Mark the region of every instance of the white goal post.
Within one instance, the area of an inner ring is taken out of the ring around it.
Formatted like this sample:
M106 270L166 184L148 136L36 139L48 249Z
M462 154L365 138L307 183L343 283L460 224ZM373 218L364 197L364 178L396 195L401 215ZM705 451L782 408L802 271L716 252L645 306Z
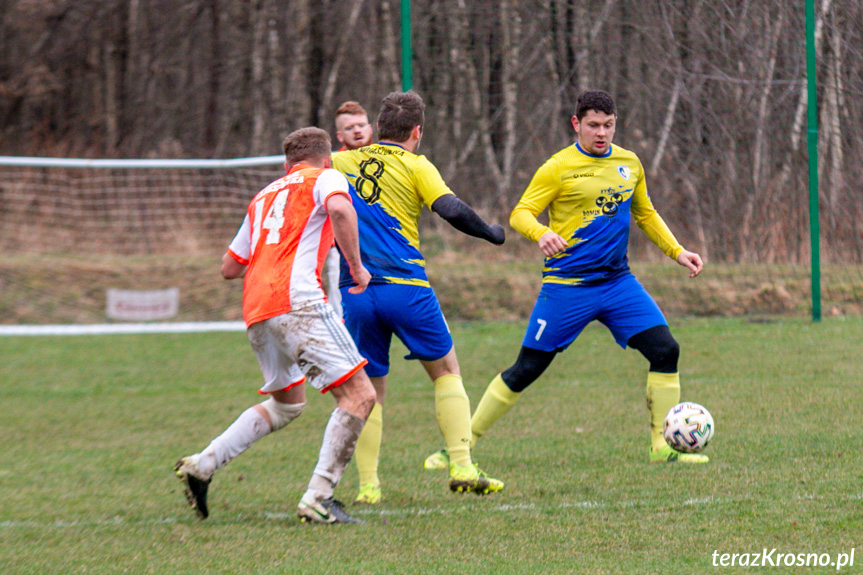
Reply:
M284 174L284 155L219 160L101 159L73 159L0 156L0 335L64 335L242 330L242 281L224 281L218 272L221 256L240 224L249 201L264 186Z

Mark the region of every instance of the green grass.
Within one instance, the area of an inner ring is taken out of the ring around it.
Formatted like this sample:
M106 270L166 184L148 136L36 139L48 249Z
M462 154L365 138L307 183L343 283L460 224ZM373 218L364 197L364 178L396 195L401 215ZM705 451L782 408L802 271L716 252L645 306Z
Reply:
M403 348L394 345L381 465L385 499L380 507L351 509L368 522L365 526L312 527L299 524L293 513L314 465L331 399L311 392L305 414L288 428L263 440L217 475L211 488L211 519L199 522L186 507L170 467L178 457L201 449L254 400L261 376L243 333L84 337L0 338L0 572L11 574L215 573L610 573L751 573L759 568L713 568L712 553L752 553L775 547L779 553L849 553L863 533L861 354L862 318L829 318L817 325L799 318L752 324L742 319L680 319L672 324L682 348L683 397L709 407L717 424L709 466L697 467L647 464L647 420L643 396L646 363L636 352L619 350L603 327L592 325L479 444L474 454L486 470L508 482L504 492L483 498L447 492L444 473L424 472L421 460L442 444L434 419L432 388L416 362L402 362ZM452 326L468 392L475 406L490 377L513 361L520 344L523 323L475 323ZM356 492L356 471L352 465L335 495L349 502ZM835 568L773 567L770 573L835 573ZM863 549L857 549L855 564L842 572L861 572Z

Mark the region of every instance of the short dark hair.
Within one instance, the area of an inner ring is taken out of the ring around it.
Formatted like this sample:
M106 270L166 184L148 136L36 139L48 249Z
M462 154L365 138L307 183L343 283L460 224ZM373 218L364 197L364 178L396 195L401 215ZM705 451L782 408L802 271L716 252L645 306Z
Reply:
M416 126L423 126L425 105L421 97L415 91L411 90L406 92L392 92L384 98L377 120L379 139L397 142L405 142L410 138L411 132Z
M579 121L586 115L589 110L593 110L604 113L609 115L616 116L616 107L612 96L607 92L600 90L582 92L577 98L575 116Z
M285 139L283 143L283 148L287 163L293 165L304 160L315 162L330 156L331 150L331 142L329 134L325 131L316 127L306 127L295 131L289 134Z

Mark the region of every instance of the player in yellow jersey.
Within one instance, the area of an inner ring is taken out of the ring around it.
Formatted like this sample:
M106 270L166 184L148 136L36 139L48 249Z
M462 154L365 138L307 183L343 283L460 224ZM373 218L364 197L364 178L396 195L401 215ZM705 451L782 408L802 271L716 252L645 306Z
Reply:
M369 360L367 371L377 392L377 404L358 443L358 464L361 486L357 502L376 503L382 498L377 471L377 457L381 438L383 401L389 367L389 350L392 336L396 335L410 351L406 359L419 359L434 383L436 416L450 454L447 464L450 474L449 486L454 491L470 491L481 494L502 490L503 483L486 475L472 461L470 453L470 407L460 374L458 362L450 333L425 272L425 261L419 249L418 221L424 205L444 218L458 230L498 245L503 244L505 238L502 226L487 224L448 188L435 166L424 156L415 154L423 134L425 105L419 95L411 91L390 93L383 101L377 120L379 143L334 154L333 167L345 174L351 184L351 196L357 209L362 263L373 275L363 298L347 291L354 283L346 267L342 269L341 282L345 323L363 356Z
M536 243L545 257L542 286L515 364L492 379L472 418L472 444L515 403L521 392L542 374L558 353L568 348L587 324L596 319L607 326L620 346L638 349L649 362L646 391L651 428L650 461L662 462L706 463L709 458L700 454L684 454L673 451L666 443L661 432L666 412L680 400L678 365L679 348L659 307L629 270L627 251L631 218L664 253L689 270L691 279L699 275L704 265L700 256L681 247L653 206L646 188L644 170L636 154L612 144L616 121L616 108L612 97L604 91L588 91L579 96L571 122L577 136L577 142L555 154L539 168L510 217L511 227ZM424 465L428 470L443 467L448 459L445 450L428 457ZM536 217L548 208L549 226L542 225Z

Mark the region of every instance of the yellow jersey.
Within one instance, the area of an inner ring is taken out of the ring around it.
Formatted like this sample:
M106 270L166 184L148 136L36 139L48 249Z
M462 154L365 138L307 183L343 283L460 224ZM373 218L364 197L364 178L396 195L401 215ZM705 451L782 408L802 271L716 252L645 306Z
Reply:
M372 275L371 283L392 283L429 286L424 259L419 248L418 223L423 206L430 208L436 200L444 195L453 193L445 183L438 170L425 156L413 154L397 144L379 143L354 150L341 151L333 154L332 166L346 176L350 185L350 192L358 218L361 257L364 265ZM340 286L353 285L350 276L342 271Z
M594 284L611 279L629 269L627 254L631 218L664 253L675 260L683 249L654 208L648 193L642 164L634 153L618 146L611 146L606 154L598 156L587 153L576 143L556 153L538 169L510 217L510 225L527 238L536 241L549 230L561 235L569 244L567 249L545 260L542 279L546 283L573 284ZM549 216L549 226L542 225L536 217L547 208Z

